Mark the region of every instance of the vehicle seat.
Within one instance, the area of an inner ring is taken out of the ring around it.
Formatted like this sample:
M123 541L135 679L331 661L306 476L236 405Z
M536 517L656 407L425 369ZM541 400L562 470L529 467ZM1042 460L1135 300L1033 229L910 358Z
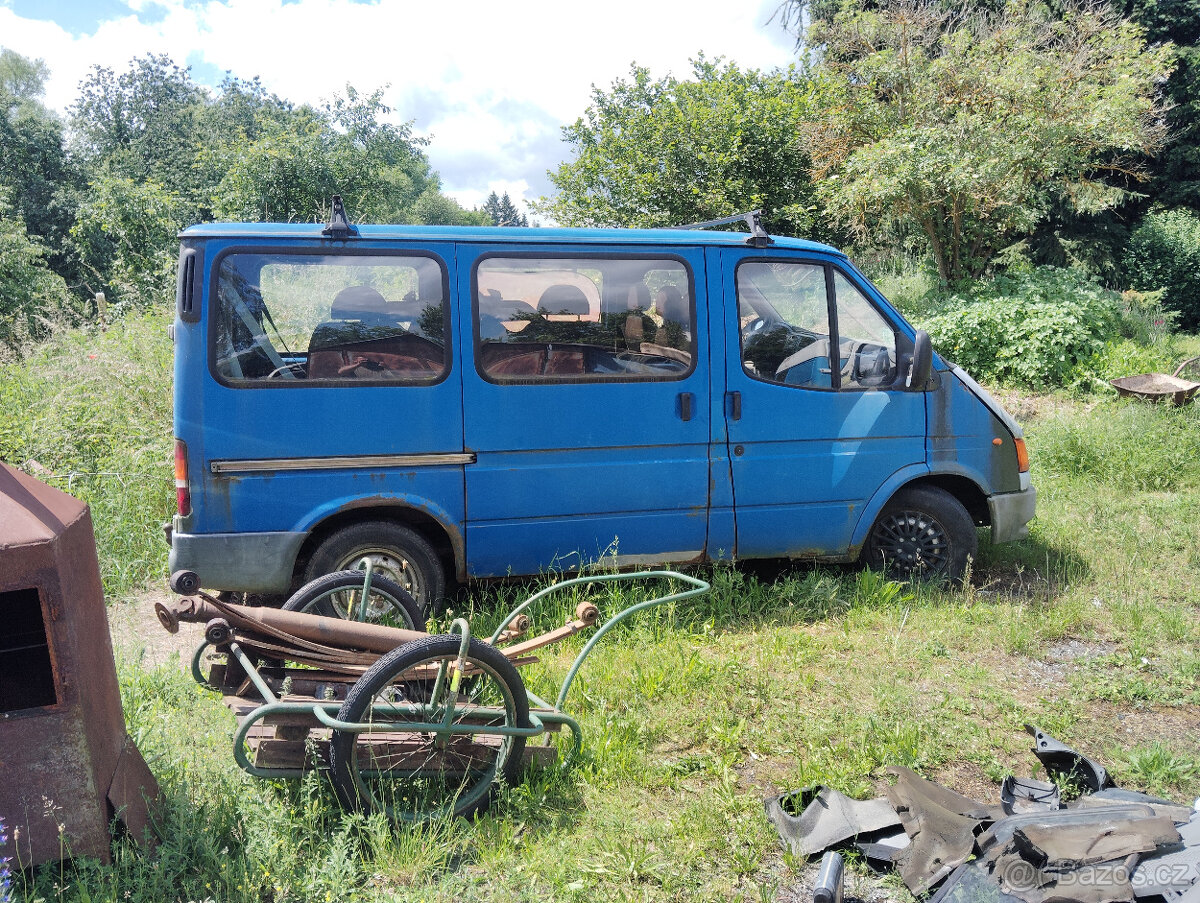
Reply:
M574 316L577 322L590 314L590 306L586 297L582 290L576 286L567 284L550 285L542 294L538 303L538 312L546 316L554 316L565 317Z
M397 320L399 303L391 305L376 289L359 284L342 289L331 304L331 313L335 318L317 325L310 340L307 373L308 379L417 379L439 375L444 368L444 350L440 344L409 332Z

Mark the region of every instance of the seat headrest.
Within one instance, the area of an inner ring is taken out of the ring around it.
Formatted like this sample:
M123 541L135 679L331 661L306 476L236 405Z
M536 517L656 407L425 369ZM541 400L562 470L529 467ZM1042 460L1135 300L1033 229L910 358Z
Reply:
M688 305L679 289L673 285L665 285L658 292L655 303L656 308L660 316L666 321L672 321L686 326L690 321L690 316Z
M388 313L388 302L380 292L368 285L353 285L345 288L338 292L332 302L330 316L334 319L361 319L363 314L375 315Z
M576 286L567 284L558 284L549 286L542 294L538 303L538 311L547 314L571 314L581 316L586 316L590 314L590 306L586 297L581 289Z
M630 311L636 310L640 310L644 313L651 307L651 297L648 287L643 283L636 283L630 287L625 308Z

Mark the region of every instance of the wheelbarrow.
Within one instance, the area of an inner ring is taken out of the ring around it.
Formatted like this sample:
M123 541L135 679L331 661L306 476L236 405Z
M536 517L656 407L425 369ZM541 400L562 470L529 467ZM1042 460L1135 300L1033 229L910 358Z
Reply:
M674 571L652 571L571 578L541 590L514 607L486 641L473 636L467 619L455 618L448 634L432 634L365 620L227 603L200 589L195 573L172 574L171 587L184 597L155 605L159 621L173 633L181 621L205 623L205 635L192 658L192 676L203 686L220 693L239 721L233 740L233 759L247 773L262 778L297 778L312 769L328 769L338 799L346 809L381 812L394 821L413 822L475 814L487 807L500 783L517 784L530 761L551 765L560 752L549 735L570 730L560 767L568 768L582 749L582 729L564 709L570 687L587 657L605 634L635 613L667 603L687 600L710 591L709 583ZM668 592L628 607L602 623L598 605L584 600L564 626L524 639L532 624L526 611L549 596L586 584L632 583L636 581L665 581ZM569 667L553 705L527 689L516 668L537 661L535 651L588 629L596 630ZM369 570L357 577L363 581L361 611L365 613L372 580ZM544 746L528 742L542 737Z
M1184 360L1172 374L1151 373L1119 378L1109 381L1121 397L1133 397L1155 402L1170 399L1174 405L1180 406L1191 401L1200 387L1200 383L1188 381L1180 378L1180 374L1190 365L1200 362L1200 356Z

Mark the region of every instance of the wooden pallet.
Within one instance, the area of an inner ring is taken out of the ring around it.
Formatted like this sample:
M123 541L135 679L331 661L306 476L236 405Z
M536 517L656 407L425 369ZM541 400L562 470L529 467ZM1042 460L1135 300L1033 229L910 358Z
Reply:
M258 767L307 770L329 768L329 747L332 730L319 724L310 712L272 713L250 728L246 738L252 764ZM388 767L403 770L417 770L430 761L429 742L410 733L372 733L356 745L360 767L371 767L371 763L388 762ZM475 761L489 762L502 739L497 736L462 737L454 738L447 748L437 753L443 760L442 770L451 773L469 768ZM239 726L263 704L259 701L241 696L225 696L223 702L237 717ZM554 746L525 744L524 763L552 764L558 754ZM282 697L281 702L297 703L316 702L313 697L293 694ZM546 723L546 732L558 732L562 726L556 723ZM534 709L533 713L549 711Z

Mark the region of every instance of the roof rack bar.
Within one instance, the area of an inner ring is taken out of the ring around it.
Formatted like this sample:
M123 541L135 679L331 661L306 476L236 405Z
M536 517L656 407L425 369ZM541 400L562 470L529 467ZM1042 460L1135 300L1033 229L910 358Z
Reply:
M724 218L678 226L668 227L675 229L687 230L711 228L741 222L745 222L751 233L746 243L758 248L763 248L774 242L761 224L761 209L737 214Z

